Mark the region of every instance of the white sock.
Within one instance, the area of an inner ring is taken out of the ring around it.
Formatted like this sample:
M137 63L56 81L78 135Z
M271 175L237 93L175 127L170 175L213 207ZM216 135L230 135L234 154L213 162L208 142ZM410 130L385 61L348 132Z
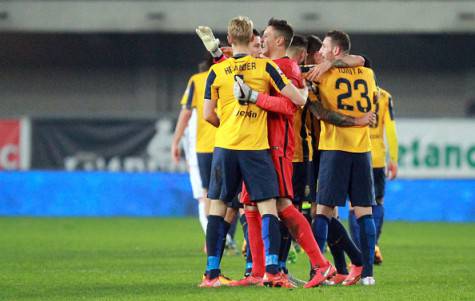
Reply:
M205 234L206 234L207 225L208 221L205 210L205 206L204 202L200 201L198 202L199 216L199 220Z

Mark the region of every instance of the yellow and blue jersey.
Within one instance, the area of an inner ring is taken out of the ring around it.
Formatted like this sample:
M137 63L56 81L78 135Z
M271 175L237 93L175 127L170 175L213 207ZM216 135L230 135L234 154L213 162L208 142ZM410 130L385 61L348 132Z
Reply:
M196 86L193 79L197 74L196 74L192 76L191 76L187 84L187 86L183 95L181 99L180 104L187 109L190 110L196 107L196 98L194 97L195 93L195 88Z
M216 132L216 128L207 122L203 117L204 99L206 79L207 77L207 72L201 72L192 76L188 82L187 88L180 103L188 109L195 108L197 115L196 152L203 153L209 153L213 152Z
M233 57L212 66L208 74L206 84L205 99L217 100L217 113L220 120L220 124L217 130L216 137L215 146L222 148L236 150L261 150L269 148L267 126L267 112L254 104L242 105L235 99L233 91L234 85L234 76L242 77L246 84L250 86L253 90L269 94L271 87L279 92L290 82L275 63L268 59L256 58L246 55L242 55Z
M301 162L312 161L313 156L312 137L311 128L312 118L312 114L309 109L307 104L303 107L299 107L294 116L295 147L294 150L293 162Z
M323 76L318 85L320 99L325 108L343 114L357 118L362 116L368 112L373 110L376 87L373 70L363 67L354 67L352 68L335 68L331 69ZM369 126L357 127L339 127L326 122L322 122L319 145L319 150L337 150L355 153L371 152L371 144L369 130Z
M307 122L307 126L310 132L310 140L312 147L312 159L315 154L318 154L318 149L320 137L321 127L321 121L309 111L309 118L305 121ZM307 103L319 101L319 92L317 87L315 83L311 83L309 90L308 99Z
M379 96L375 104L375 112L377 115L377 121L375 125L370 128L370 135L372 147L372 164L373 168L384 168L386 165L386 156L385 133L386 131L386 139L389 145L389 153L391 161L397 163L398 161L398 142L394 117L392 97L385 89L378 88Z

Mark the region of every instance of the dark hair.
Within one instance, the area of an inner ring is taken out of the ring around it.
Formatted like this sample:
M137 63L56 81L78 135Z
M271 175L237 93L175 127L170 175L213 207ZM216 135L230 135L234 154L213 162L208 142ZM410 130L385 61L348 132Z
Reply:
M307 49L307 40L304 36L300 35L294 35L291 43L290 47L293 47Z
M259 36L260 38L261 35L258 30L257 31L254 27L253 31L253 35L255 36Z
M268 26L270 26L280 34L284 39L285 44L285 48L288 48L291 44L294 33L293 29L290 24L288 24L286 20L282 20L273 18L271 18L268 23Z
M364 67L371 68L372 68L372 63L370 59L366 56L365 55L361 55L364 59L365 60Z
M349 35L346 33L341 31L333 30L334 31L330 31L324 36L326 37L330 37L335 44L340 47L343 52L349 52L351 48L351 44Z
M205 59L201 62L200 62L198 66L199 72L204 72L209 70L209 69L213 64L214 63L213 58L209 52L206 52L206 54Z
M311 36L307 36L307 53L312 54L319 51L322 45L322 42L320 38L314 35L309 35Z

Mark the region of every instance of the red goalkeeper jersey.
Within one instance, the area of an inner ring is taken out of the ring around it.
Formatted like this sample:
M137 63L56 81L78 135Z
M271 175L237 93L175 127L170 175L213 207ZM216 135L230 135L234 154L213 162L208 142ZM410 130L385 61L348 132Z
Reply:
M260 95L256 104L260 107L268 111L268 137L270 147L274 155L282 156L292 161L294 150L294 131L293 127L294 117L297 107L290 99L286 98L276 91L271 91L271 96L277 96L282 99L278 101L274 98L265 97ZM296 62L287 57L285 57L274 60L286 77L299 89L304 87L304 83L301 74L300 69Z

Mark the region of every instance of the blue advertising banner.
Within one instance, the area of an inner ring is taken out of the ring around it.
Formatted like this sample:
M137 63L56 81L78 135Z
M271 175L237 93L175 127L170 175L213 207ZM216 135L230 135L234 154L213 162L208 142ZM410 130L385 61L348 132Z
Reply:
M188 175L181 173L153 173L107 172L54 172L37 171L33 172L0 172L0 215L23 216L182 216L193 215L197 213L197 201L192 198Z
M197 201L193 199L188 175L183 173L173 173L157 172L153 173L107 172L54 172L37 171L33 172L0 172L0 215L9 216L156 216L160 217L173 216L188 216L197 214ZM475 222L475 180L388 180L385 201L385 220L421 221ZM344 220L347 216L347 208L341 208L340 215Z

